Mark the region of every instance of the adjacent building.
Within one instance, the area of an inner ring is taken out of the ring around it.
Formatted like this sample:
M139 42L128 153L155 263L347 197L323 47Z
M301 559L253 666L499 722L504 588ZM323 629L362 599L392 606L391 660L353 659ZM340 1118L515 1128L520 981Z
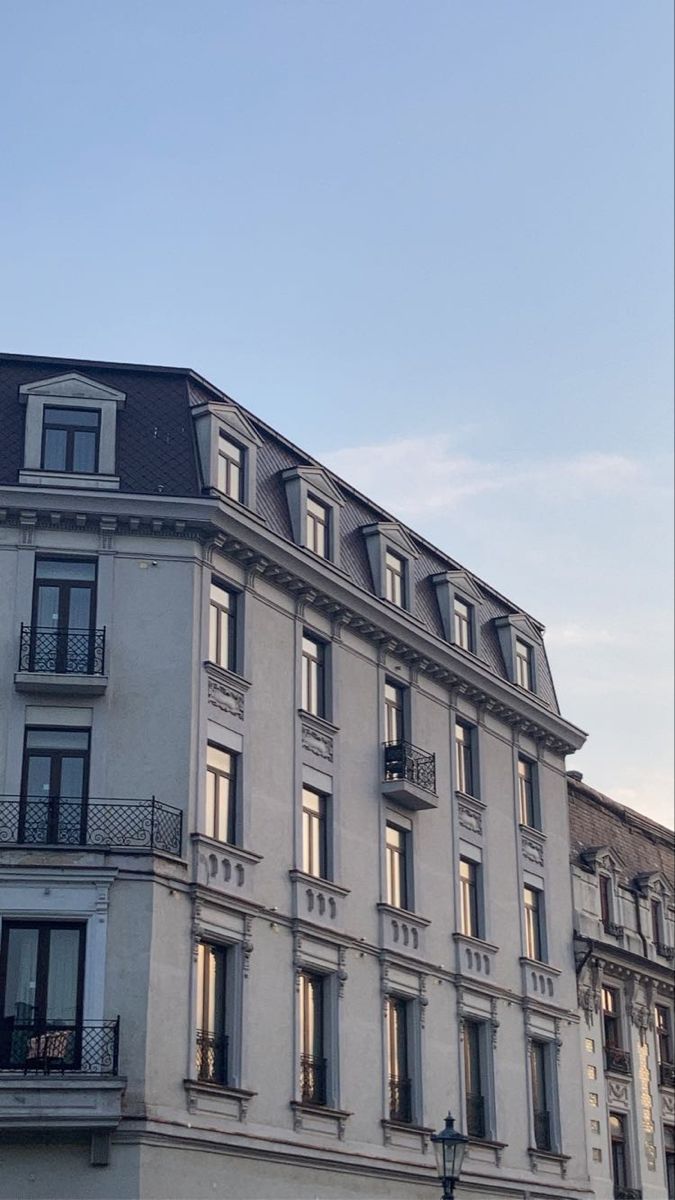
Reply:
M584 1075L584 1111L589 1141L589 1166L595 1197L658 1200L675 1197L675 1101L674 982L675 859L672 832L587 786L576 772L569 773L569 795L575 930Z
M587 1165L588 1111L581 1106L582 1062L605 1078L597 1013L577 1010L565 756L581 746L585 735L559 713L540 623L189 370L4 355L0 370L0 1197L370 1197L437 1197L430 1137L450 1108L471 1140L458 1196L579 1200L592 1194ZM667 961L648 943L649 970L666 975ZM596 918L590 945L582 972L597 970ZM661 1128L652 1138L658 1171L664 1172ZM595 881L591 859L579 876Z

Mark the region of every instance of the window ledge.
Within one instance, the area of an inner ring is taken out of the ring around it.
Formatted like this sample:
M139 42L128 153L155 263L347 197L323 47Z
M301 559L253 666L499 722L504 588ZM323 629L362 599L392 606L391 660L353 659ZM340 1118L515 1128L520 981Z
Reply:
M519 823L521 834L532 837L543 844L546 842L547 838L546 834L539 828L521 823Z
M65 1128L115 1129L121 1120L122 1096L126 1087L126 1079L122 1077L93 1077L80 1075L74 1072L62 1075L55 1073L46 1076L3 1071L0 1075L0 1128L28 1129Z
M567 1174L567 1165L571 1158L571 1156L558 1151L546 1151L533 1147L528 1147L527 1151L530 1158L531 1169L536 1172L540 1166L557 1166L563 1179Z
M203 664L209 674L215 678L231 684L234 686L247 691L251 686L251 682L244 677L207 659Z
M424 942L425 930L432 923L429 919L385 903L378 903L377 908L380 915L380 943L383 948L392 952L420 957L424 955Z
M295 918L329 929L344 929L344 910L345 898L350 894L349 890L333 882L316 877L296 869L290 869L289 874L292 885L292 896L293 914Z
M338 896L346 896L350 894L350 889L336 883L318 876L315 876L298 869L292 869L288 871L291 879L297 883L310 885L333 893Z
M452 938L456 945L456 964L458 973L476 978L489 978L494 970L496 957L499 947L479 938L474 937L458 932L452 933Z
M196 1080L184 1079L188 1108L191 1113L208 1113L225 1117L233 1117L241 1122L246 1120L249 1103L258 1093L229 1085L220 1085Z
M316 725L321 730L333 734L339 732L339 727L328 720L306 710L299 708L297 711L299 716L302 720Z
M469 1136L467 1151L467 1161L485 1164L492 1164L501 1168L503 1153L509 1144L497 1141L489 1137L481 1138Z
M18 692L79 696L98 696L105 693L108 682L108 675L21 671L14 674L14 685Z
M21 469L19 473L19 484L50 488L71 488L101 490L120 490L120 478L112 475L98 474L85 474L65 472L56 472L39 469Z
M485 802L473 794L464 792L458 789L455 790L455 795L458 800L466 801L480 809L485 810L487 806Z
M193 850L193 877L197 884L229 896L249 901L253 901L255 866L262 861L263 856L246 849L219 841L199 832L190 834Z
M429 1149L430 1139L435 1130L429 1127L422 1126L415 1123L399 1122L384 1118L381 1121L385 1145L393 1145L401 1148L412 1149L421 1149L424 1153Z
M292 1100L290 1106L293 1112L293 1123L295 1132L302 1130L307 1133L332 1134L340 1140L344 1139L347 1120L352 1114L348 1111L335 1108L325 1105L313 1105L302 1101Z
M555 998L556 983L561 974L561 970L540 961L531 959L521 955L520 960L523 976L523 988L526 995L538 999L553 1002Z

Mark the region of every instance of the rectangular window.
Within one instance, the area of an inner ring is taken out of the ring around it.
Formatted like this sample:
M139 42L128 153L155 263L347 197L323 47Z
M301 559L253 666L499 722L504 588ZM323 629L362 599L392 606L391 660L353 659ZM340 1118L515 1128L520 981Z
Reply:
M652 933L652 940L657 947L662 946L664 941L663 932L663 919L662 906L660 901L656 899L652 899L650 904Z
M673 1055L672 1022L670 1009L664 1005L656 1005L655 1012L655 1023L659 1063L673 1066Z
M96 562L71 559L45 559L37 558L35 566L28 669L42 672L91 674L103 669L102 650L98 649L94 630L96 602Z
M601 913L601 918L603 926L607 930L612 921L612 897L611 893L612 889L611 880L609 876L601 874L598 876Z
M406 601L405 590L405 567L403 559L398 555L389 550L385 550L385 598L400 607L404 607Z
M29 921L25 922L4 920L0 953L0 1066L6 1069L42 1069L46 1074L49 1069L78 1069L83 1051L82 1009L84 980L85 923Z
M303 1104L325 1105L327 1101L327 1065L325 1051L325 978L321 975L303 971L300 977L300 1097Z
M233 845L237 844L237 821L236 802L237 780L237 755L209 742L207 751L205 832L207 836Z
M542 896L541 892L529 886L524 886L525 927L526 957L538 961L544 961L543 953L544 949L543 943Z
M533 762L519 755L518 760L518 779L520 824L533 828L540 828L535 782L535 766Z
M413 1118L410 1040L410 1002L400 997L390 996L388 1000L388 1061L389 1083L389 1116L391 1121L403 1123L411 1123Z
M467 1020L464 1024L464 1053L466 1104L466 1129L470 1137L481 1139L486 1137L487 1124L486 1115L486 1102L483 1081L483 1024L477 1021Z
M611 1145L612 1173L614 1196L618 1197L629 1188L628 1175L628 1163L626 1143L626 1128L624 1115L616 1112L610 1112L609 1119Z
M328 851L327 810L328 800L326 796L306 787L302 789L303 872L318 878L328 878Z
M551 1081L549 1077L550 1065L550 1049L547 1043L534 1039L531 1043L531 1076L535 1145L538 1150L550 1152L553 1147L551 1114L549 1101Z
M236 671L236 633L237 595L213 579L210 591L209 626L209 661L228 670Z
M456 790L471 796L476 795L477 785L474 768L474 731L473 727L461 721L457 720L455 724Z
M229 1048L226 1030L226 998L229 951L228 947L201 942L198 948L197 973L197 1017L196 1060L197 1078L202 1081L222 1085L227 1084L229 1079Z
M480 864L462 857L460 861L460 904L461 932L466 936L478 938L482 937L482 928L479 891L480 881Z
M302 690L301 705L303 710L321 718L326 718L326 674L325 670L326 648L324 643L305 633L302 639L302 676L301 680Z
M95 474L98 469L100 426L100 412L96 410L55 407L44 407L41 468L45 470L60 472Z
M384 691L384 714L385 740L388 744L401 742L406 739L404 716L404 692L402 686L387 682Z
M516 681L518 685L528 690L533 690L532 648L526 643L519 639L516 639L515 646L516 670Z
M330 511L327 506L308 495L306 505L306 547L318 556L326 559L330 557Z
M217 489L230 499L243 503L244 499L244 460L245 450L222 433L219 435L218 458Z
M77 845L86 842L89 762L89 731L63 727L54 729L42 728L26 728L19 814L18 843L39 844Z
M604 1039L605 1049L611 1049L620 1048L622 1043L620 1015L620 999L619 992L614 988L603 986L602 991L602 1006Z
M472 606L455 596L453 609L454 623L454 638L455 644L468 651L473 651L472 619L473 615Z
M409 881L410 865L410 844L411 836L409 831L391 822L386 822L386 863L387 903L396 908L412 911L412 902L411 889Z

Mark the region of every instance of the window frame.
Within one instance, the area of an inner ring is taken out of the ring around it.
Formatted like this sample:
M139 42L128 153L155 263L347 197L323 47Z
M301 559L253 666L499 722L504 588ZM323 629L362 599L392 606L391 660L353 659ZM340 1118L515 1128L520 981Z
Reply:
M384 742L388 745L396 745L402 742L410 742L409 733L409 700L410 690L404 684L385 676L383 691L383 708ZM394 700L389 693L393 693L398 698ZM395 738L390 735L395 732L399 733ZM394 718L393 713L399 714ZM399 729L394 728L398 725Z
M233 945L208 937L204 937L199 940L196 968L196 996L195 1005L196 1027L196 1047L200 1046L200 1035L207 1034L222 1039L224 1051L221 1070L213 1073L201 1071L198 1064L199 1054L195 1055L195 1072L197 1080L214 1086L227 1087L232 1085L233 1071L233 1056L231 1011L233 1007L233 990L236 965ZM218 1028L211 1029L211 1023L216 1024L216 1016L211 1017L208 1013L211 990L206 951L222 963L222 973L220 1001L221 1011L217 1020Z
M627 1114L610 1109L607 1116L610 1148L611 1176L614 1197L630 1187L631 1174L631 1157L630 1153ZM621 1171L622 1179L617 1178L617 1169L618 1155L614 1152L617 1146L622 1146L622 1166ZM621 1138L615 1138L612 1132L612 1124L613 1118L617 1122L622 1132Z
M247 448L234 438L231 433L220 428L218 432L218 437L216 457L216 489L220 495L239 504L244 505L246 496ZM237 473L237 481L236 494L229 488L233 468ZM225 465L224 478L225 487L221 487L221 465L224 461ZM227 451L231 448L239 453L239 460ZM225 445L228 449L222 449Z
M532 1037L529 1044L531 1105L534 1139L533 1148L540 1153L560 1153L560 1144L558 1106L556 1060L552 1041L544 1037ZM548 1120L547 1125L548 1145L542 1146L537 1142L537 1113L546 1113ZM546 1109L537 1108L538 1079L541 1080L542 1097L546 1105ZM541 1070L538 1070L536 1061L539 1056Z
M75 404L71 409L61 405L44 404L42 411L42 429L40 463L40 470L56 474L83 475L95 476L99 474L99 463L101 428L101 409L79 407ZM90 433L94 431L94 469L88 472L80 468L75 468L73 464L75 434L80 433ZM65 458L65 467L48 466L45 462L47 435L49 429L59 430L66 433ZM65 422L61 425L57 422L47 422L47 413L93 413L96 417L95 425L77 425Z
M603 1045L603 1049L625 1049L624 1040L622 994L620 988L603 982L601 989L601 1006ZM610 1029L612 1031L611 1035L607 1036ZM606 999L611 1002L606 1004Z
M4 1016L9 976L9 965L8 960L10 931L15 928L34 929L38 932L36 960L36 1001L34 1008L41 1011L36 1013L30 1021L20 1023L42 1025L47 1019L47 1010L49 974L49 963L51 955L50 937L54 930L77 930L79 935L76 988L76 1014L74 1025L80 1029L84 1018L85 980L88 922L81 919L24 918L14 917L3 917L0 944L0 1024L9 1019Z
M47 816L47 840L44 844L84 845L87 826L91 761L91 728L82 726L39 726L31 723L25 726L23 745L17 837L20 844L25 839L28 803L37 799L28 790L29 763L33 751L41 752L40 756L50 758L50 785ZM59 833L60 829L61 801L70 800L80 802L80 839L76 842L60 842ZM29 747L30 734L37 731L47 734L77 733L87 737L87 745L76 750L61 746ZM82 797L61 796L61 782L64 759L77 758L83 761ZM56 831L56 840L48 837Z
M331 708L329 696L330 643L310 629L303 628L300 641L301 661L301 691L300 706L302 711L321 720L330 721ZM309 653L307 646L315 646L316 654ZM315 679L313 680L312 664L314 664ZM311 695L315 690L316 696Z
M208 655L208 663L237 674L239 665L239 643L240 605L241 592L233 588L217 576L212 574L209 587ZM220 650L222 646L222 627L225 623L227 647L226 662L220 662ZM216 644L214 648L212 635L213 609L216 613ZM223 604L214 596L214 592L223 594L228 597L228 603L231 607Z
M472 1013L463 1018L463 1087L465 1126L467 1134L472 1140L490 1140L494 1139L492 1064L492 1049L489 1024L485 1019L477 1014ZM482 1133L471 1128L472 1119L469 1107L469 1098L481 1100L482 1106ZM472 1047L468 1044L475 1035L478 1092L469 1089L470 1078L474 1073L470 1068Z
M405 558L398 552L387 545L384 552L384 599L398 608L405 610L409 609L408 596L408 584ZM392 562L398 565L393 567Z
M305 548L318 557L327 561L332 561L332 532L331 507L308 490L305 503ZM322 548L318 548L318 542L322 542ZM320 512L313 511L312 506ZM322 531L319 537L317 531Z
M412 829L396 820L395 816L387 814L385 822L385 885L386 903L391 907L410 913L414 912L414 899L412 869ZM399 845L395 846L393 840L389 838L390 831L398 835ZM398 870L392 870L395 863Z
M117 415L126 406L126 394L76 372L71 372L47 379L40 380L19 386L19 401L26 406L23 457L23 464L19 471L19 483L64 488L81 486L98 489L119 490L120 480L116 472ZM98 413L97 463L95 472L61 471L43 467L44 423L44 412L46 408Z
M655 1030L658 1064L674 1065L673 1019L673 1012L667 1004L655 1004ZM664 1056L663 1049L665 1043L667 1056ZM665 1013L665 1022L660 1018Z
M517 756L516 775L517 773L519 818L521 826L540 832L542 831L541 814L538 780L538 765L535 760L519 752ZM529 772L529 779L521 773L521 767L527 767Z
M328 1025L331 1009L330 998L328 994L329 976L305 963L299 973L298 1006L298 1030L300 1058L300 1074L299 1101L302 1105L313 1107L327 1107L332 1083L330 1077L332 1064L330 1059L331 1041ZM315 1068L317 1063L321 1064L318 1079L318 1085L313 1097L307 1095L304 1089L305 1076L304 1072L309 1058L311 1068ZM314 1012L313 1026L316 1040L312 1044L311 1053L306 1048L310 1043L306 1018L308 1009L307 1000L309 996L318 997L318 1014Z
M530 960L544 964L548 962L546 936L544 891L530 883L524 882L523 890L525 957ZM527 892L538 898L533 906L527 903ZM534 916L531 921L528 916L531 912Z
M416 1093L417 1069L418 1065L413 1024L416 1014L416 1003L413 998L397 993L387 993L386 1075L388 1087L387 1121L397 1124L412 1125L416 1124L418 1100ZM401 1083L405 1084L403 1105L395 1111L393 1103L394 1088ZM402 1068L406 1074L401 1073Z
M454 757L455 791L476 799L480 799L479 789L477 750L477 727L468 721L460 717L456 717L454 724Z
M330 882L333 878L330 831L331 796L303 782L302 787L302 870L304 874ZM316 825L318 833L318 870L314 869L313 859L314 839L310 835ZM310 808L307 796L315 798L317 802L317 809Z
M240 810L241 780L241 754L228 747L209 739L207 746L205 773L205 805L204 814L205 836L224 845L237 846L241 845L241 814ZM232 834L232 838L219 836L220 830L220 821L218 817L219 798L217 794L218 784L214 785L213 820L213 832L209 831L208 811L209 807L209 782L208 777L211 773L218 781L224 779L228 780L228 791L227 834ZM211 749L228 756L232 762L231 770L227 771L209 763L209 753Z
M460 933L465 937L473 938L477 940L485 940L482 892L482 863L464 854L460 854L458 875L460 899ZM462 874L462 867L468 868L468 873Z
M475 654L475 606L455 591L453 598L452 612L453 620L453 644L470 653ZM458 613L458 607L465 609L467 614ZM466 635L466 645L462 635L463 631Z

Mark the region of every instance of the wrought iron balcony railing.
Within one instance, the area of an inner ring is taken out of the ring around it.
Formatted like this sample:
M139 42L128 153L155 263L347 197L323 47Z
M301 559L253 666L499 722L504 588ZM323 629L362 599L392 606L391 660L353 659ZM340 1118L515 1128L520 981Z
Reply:
M466 1106L467 1132L469 1136L478 1139L484 1139L486 1136L485 1101L482 1095L468 1093L466 1097Z
M658 955L665 958L671 962L675 958L675 947L667 944L661 941L657 941L655 944L656 951Z
M422 789L432 793L436 792L436 779L435 754L424 751L405 741L384 742L384 766L385 780L403 780L415 784Z
M661 1062L659 1065L659 1080L662 1087L675 1088L675 1065L667 1062Z
M180 856L182 841L182 812L154 799L116 799L16 796L0 795L0 845L81 847L164 852Z
M605 1060L606 1070L627 1075L631 1073L631 1056L630 1051L619 1047L605 1046Z
M300 1097L302 1103L323 1106L327 1103L327 1090L326 1086L327 1072L326 1059L308 1055L301 1055L300 1066Z
M120 1022L118 1017L114 1020L73 1022L52 1020L40 1022L24 1022L9 1018L0 1021L0 1070L33 1071L48 1074L52 1071L71 1072L93 1076L118 1075Z
M545 1110L534 1110L534 1123L535 1145L536 1149L546 1152L551 1152L552 1148L551 1121L551 1115L549 1111Z
M20 635L19 671L55 674L103 675L105 663L105 629L88 629L27 626L22 623Z
M613 937L620 939L624 937L624 926L623 926L611 921L603 921L603 928L606 933Z
M409 1078L394 1076L389 1076L389 1106L390 1120L402 1123L412 1123L412 1082Z
M196 1061L197 1077L199 1081L216 1084L223 1086L228 1083L228 1069L229 1047L228 1038L224 1035L219 1035L207 1030L198 1029L196 1037Z
M614 1200L643 1200L643 1194L642 1189L625 1187L616 1187L613 1192Z

